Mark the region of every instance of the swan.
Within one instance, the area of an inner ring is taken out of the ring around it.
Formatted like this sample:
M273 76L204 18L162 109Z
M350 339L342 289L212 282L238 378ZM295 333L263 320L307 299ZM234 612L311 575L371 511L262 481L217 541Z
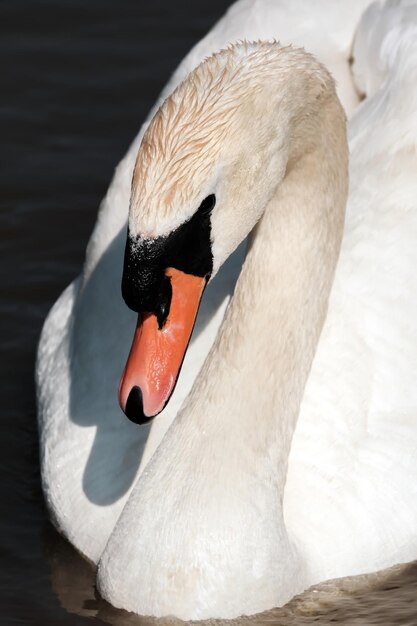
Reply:
M151 311L141 318L120 388L120 402L129 417L141 422L159 412L170 395L182 355L171 355L171 342L183 354L205 284L256 225L237 284L215 343L187 399L132 492L111 535L98 565L99 592L112 603L144 615L176 615L184 619L233 616L255 613L284 603L308 585L306 567L286 531L282 507L288 452L304 388L325 314L343 229L347 187L347 146L344 112L336 96L333 81L325 68L303 51L270 43L241 44L230 47L199 65L163 104L144 135L134 170L122 292L128 304L140 312ZM132 565L140 567L141 589L135 576L130 575ZM172 296L166 305L165 285L170 278Z
M196 73L210 63L250 69L249 57L264 59L265 65L278 63L313 77L329 99L334 118L325 116L332 131L321 140L332 144L318 164L334 173L333 185L320 187L320 175L310 180L322 193L309 193L305 174L288 197L301 163L319 168L312 152L288 162L285 117L254 116L237 137L273 120L282 132L266 162L275 175L260 170L234 182L233 193L242 200L241 222L208 187L195 203L185 196L180 213L164 214L149 189L154 160L148 155L151 177L143 181L139 166L133 190L142 190L149 203L132 202L129 221L130 233L163 237L191 217L205 197L216 196L212 212L213 275L258 219L264 206L298 206L297 193L321 209L333 198L330 233L316 230L314 242L301 235L300 227L315 217L298 210L283 224L282 214L265 211L256 228L237 286L211 353L180 412L133 487L139 465L131 460L141 436L134 425L107 424L105 446L120 445L125 466L134 465L128 487L116 471L111 497L99 473L108 458L94 466L89 486L84 479L94 446L73 433L91 427L90 380L80 382L74 399L68 385L57 385L56 371L66 381L100 351L101 336L88 344L89 332L97 319L84 324L87 299L108 297L107 285L98 280L100 272L116 272L104 254L122 219L104 207L90 245L83 280L68 288L50 314L41 339L38 362L38 382L44 491L55 523L82 552L99 564L98 582L101 593L115 605L144 614L175 614L181 618L229 617L277 606L318 580L377 569L415 557L415 451L413 382L416 372L414 319L416 307L412 264L416 225L410 102L398 101L399 77L409 79L412 36L387 54L387 25L381 18L379 48L386 56L379 84L351 122L351 183L347 225L327 317L308 380L304 389L324 315L342 228L344 185L343 117L327 72L304 52L272 44L238 44L198 67ZM212 344L227 301L225 297L204 330L207 350ZM317 101L293 92L295 82L289 81L281 93L293 93L292 106L317 106ZM403 123L401 141L394 142L389 124L400 105ZM94 527L86 515L80 492L95 499ZM365 28L357 34L357 50L369 58ZM120 323L116 339L124 332L122 308L112 302L108 306ZM115 408L95 396L96 410L107 416ZM320 110L308 129L315 139L322 121ZM319 263L297 263L306 252L321 256ZM263 289L256 263L276 288ZM84 400L84 420L71 424L69 406L78 416ZM71 469L75 489L54 479L68 475ZM224 191L221 166L211 182ZM109 379L97 368L96 390ZM110 194L114 201L125 189L115 184ZM258 334L260 342L255 351L246 338ZM293 148L303 153L304 146L295 132ZM271 107L278 94L268 80ZM100 328L109 334L111 323L99 318ZM77 363L80 345L88 354ZM275 256L264 256L267 241ZM121 372L124 354L114 359ZM194 354L195 372L203 365ZM282 351L282 368L274 350ZM135 326L133 314L125 331ZM399 188L403 207L397 209ZM243 201L256 203L250 211ZM364 234L375 233L369 244ZM367 72L361 82L367 88Z
M123 256L132 174L137 152L147 125L163 101L205 57L239 39L266 40L279 37L282 43L303 45L329 67L336 79L339 97L346 111L350 114L360 101L349 70L352 38L361 14L371 0L353 0L348 5L335 6L334 0L322 0L314 5L308 0L299 0L288 7L288 1L238 0L209 33L187 55L165 88L119 166L100 209L95 227L88 245L82 274L65 290L48 315L40 338L36 370L41 469L44 497L54 525L90 561L97 563L133 486L186 398L215 338L239 272L244 254L243 246L227 261L206 289L193 335L175 391L165 409L153 424L139 429L125 420L118 419L117 384L129 350L135 318L119 297Z

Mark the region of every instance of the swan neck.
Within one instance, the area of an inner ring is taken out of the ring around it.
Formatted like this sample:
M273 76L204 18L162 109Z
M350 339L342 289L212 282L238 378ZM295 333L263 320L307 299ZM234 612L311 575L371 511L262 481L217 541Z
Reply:
M251 453L258 458L262 454L271 461L282 487L284 483L289 449L304 389L326 313L328 300L341 240L347 191L347 155L344 114L336 97L328 97L323 104L313 132L301 122L290 127L286 174L266 208L261 219L251 235L243 268L217 339L180 418L190 417L194 421L204 420L204 432L211 431L223 452L225 446L241 446L243 460Z

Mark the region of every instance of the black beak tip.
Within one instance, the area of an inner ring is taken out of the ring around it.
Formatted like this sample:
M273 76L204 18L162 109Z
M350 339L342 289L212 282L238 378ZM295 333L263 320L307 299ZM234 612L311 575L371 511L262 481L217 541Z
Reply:
M135 385L131 390L128 397L124 412L128 419L132 422L141 425L143 425L149 422L153 419L153 416L145 416L143 408L143 398L141 388Z

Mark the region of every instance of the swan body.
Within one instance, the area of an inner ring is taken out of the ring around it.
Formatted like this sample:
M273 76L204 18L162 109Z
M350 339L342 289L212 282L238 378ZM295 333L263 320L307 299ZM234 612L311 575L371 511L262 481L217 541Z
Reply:
M129 201L131 173L144 128L116 172L88 247L83 275L64 292L47 319L40 342L37 371L43 487L54 523L80 551L96 563L100 560L99 589L113 604L142 613L160 615L173 613L182 618L227 617L258 611L284 602L309 585L328 578L374 570L417 557L417 540L413 522L417 513L415 452L417 445L415 422L417 406L413 383L417 373L417 338L414 320L417 307L414 245L417 227L415 168L415 108L412 98L403 98L417 66L412 26L415 9L413 3L405 2L392 6L378 5L369 8L356 35L354 72L361 91L369 96L350 122L351 179L345 232L327 317L301 403L299 420L291 419L275 458L276 475L260 461L262 446L247 449L242 473L220 473L231 450L225 447L224 427L193 412L193 382L217 336L243 258L239 249L219 271L215 281L208 286L196 330L174 396L152 428L139 429L118 416L115 384L124 365L135 317L110 292L119 289L124 228ZM350 3L349 15L336 15L323 3L333 22L328 31L339 35L327 44L305 20L303 29L282 3L237 2L209 35L190 52L161 96L161 101L209 53L237 38L286 38L307 47L330 65L340 81L342 102L350 112L356 103L347 63L354 29L367 2ZM172 527L162 522L174 510L187 534L179 533L167 554L157 541ZM194 490L208 484L201 496L207 509L181 510L181 487ZM211 356L197 380L215 380L217 393L230 394L230 378L206 375ZM218 510L227 527L238 536L231 544L219 535ZM188 551L199 529L202 539L214 536L222 541L207 541L197 553ZM253 423L231 430L235 440L253 437ZM146 561L147 582L138 596L135 572L143 572ZM392 36L387 11L397 11L396 36ZM156 448L188 395L188 400L154 455ZM200 482L189 471L202 460ZM168 554L177 568L162 566ZM214 476L228 486L219 492ZM275 422L261 431L276 432ZM298 2L298 13L309 10ZM251 576L244 564L251 563ZM404 16L412 23L406 28Z

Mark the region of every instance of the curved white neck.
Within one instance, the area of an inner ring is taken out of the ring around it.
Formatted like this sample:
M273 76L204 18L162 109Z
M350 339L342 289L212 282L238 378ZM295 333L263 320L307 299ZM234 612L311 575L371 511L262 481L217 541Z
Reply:
M232 299L214 346L177 421L177 427L194 430L197 438L204 432L200 445L204 447L204 438L210 438L219 460L219 473L226 471L231 448L234 463L240 451L243 460L251 453L258 458L264 455L272 462L271 469L278 480L281 495L285 480L288 453L305 385L323 323L342 234L347 188L347 157L343 123L338 123L340 113L332 102L328 103L324 128L318 126L314 149L301 156L287 168L287 172L251 237L245 262Z

